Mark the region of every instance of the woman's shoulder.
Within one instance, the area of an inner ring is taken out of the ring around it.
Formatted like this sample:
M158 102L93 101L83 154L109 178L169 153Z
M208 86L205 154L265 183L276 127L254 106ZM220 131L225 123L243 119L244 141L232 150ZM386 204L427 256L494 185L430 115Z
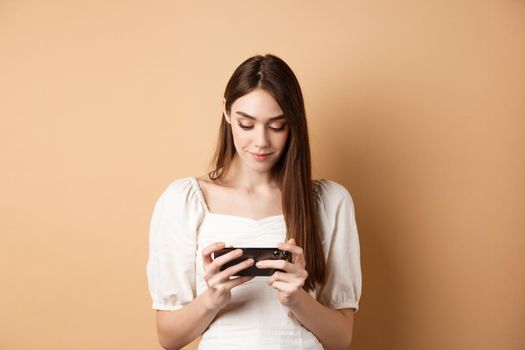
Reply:
M189 176L185 177L183 177L172 179L168 184L165 189L165 191L173 194L174 193L178 193L182 192L191 191L193 188L193 177Z
M172 225L179 225L198 224L203 218L205 213L205 209L197 187L193 181L196 181L194 177L189 176L174 179L169 182L160 195L157 200L154 209L154 217L162 217L170 221Z
M318 198L324 201L339 201L347 199L352 199L350 192L345 186L333 180L322 178L313 180L314 187L313 185L314 192Z
M196 179L192 176L185 176L187 177L182 177L171 180L165 188L161 196L166 202L171 203L182 205L185 203L199 203L199 194L198 188L195 183Z

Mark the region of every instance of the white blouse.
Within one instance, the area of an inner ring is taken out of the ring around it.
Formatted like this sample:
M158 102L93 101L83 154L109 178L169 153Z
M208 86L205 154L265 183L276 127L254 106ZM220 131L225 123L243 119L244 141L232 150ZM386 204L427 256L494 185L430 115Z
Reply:
M257 220L244 217L209 212L196 177L185 177L172 182L160 196L155 205L150 224L149 253L147 264L148 287L153 301L152 308L159 310L177 310L189 303L207 288L203 276L202 249L215 242L225 242L226 246L243 247L272 247L286 240L286 227L283 215L272 216ZM257 277L232 289L232 298L230 304L220 311L201 337L199 349L322 349L322 346L314 335L300 324L289 310L278 301L276 290L266 284L267 277ZM321 237L327 272L326 284L309 293L321 303L333 309L354 308L357 313L361 290L361 274L359 241L351 195L344 186L330 180L323 179L314 181L314 192L320 214Z

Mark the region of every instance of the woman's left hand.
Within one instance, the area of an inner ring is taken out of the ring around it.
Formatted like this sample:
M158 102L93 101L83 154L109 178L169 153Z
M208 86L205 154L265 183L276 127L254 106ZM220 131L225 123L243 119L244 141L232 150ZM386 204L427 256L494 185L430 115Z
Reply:
M284 260L262 260L256 263L257 268L270 268L284 270L285 272L276 271L267 281L269 285L278 291L278 298L282 305L289 306L294 305L298 300L299 295L306 280L308 275L307 271L305 269L306 264L302 248L296 245L296 241L292 238L285 243L278 244L278 248L292 253L292 264Z

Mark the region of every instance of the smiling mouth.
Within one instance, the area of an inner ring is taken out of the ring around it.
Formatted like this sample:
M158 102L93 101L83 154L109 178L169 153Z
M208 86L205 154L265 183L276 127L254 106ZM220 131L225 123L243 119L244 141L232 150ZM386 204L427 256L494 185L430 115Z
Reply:
M273 152L267 153L258 154L250 152L247 153L250 153L255 160L259 162L266 161L271 158L269 156L274 153Z

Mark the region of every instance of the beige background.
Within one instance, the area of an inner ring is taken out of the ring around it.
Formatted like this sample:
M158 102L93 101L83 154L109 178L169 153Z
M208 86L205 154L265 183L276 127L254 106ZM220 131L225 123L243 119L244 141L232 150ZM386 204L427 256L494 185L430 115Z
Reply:
M315 176L332 179L347 186L354 198L362 249L363 293L355 325L353 349L503 349L525 349L525 262L522 254L525 249L525 0L477 1L342 1L338 2L270 1L30 1L0 0L0 199L1 349L158 349L153 313L146 283L147 231L154 202L169 182L176 178L205 173L215 144L225 83L237 65L253 54L275 53L285 59L295 71L303 87L309 119Z

